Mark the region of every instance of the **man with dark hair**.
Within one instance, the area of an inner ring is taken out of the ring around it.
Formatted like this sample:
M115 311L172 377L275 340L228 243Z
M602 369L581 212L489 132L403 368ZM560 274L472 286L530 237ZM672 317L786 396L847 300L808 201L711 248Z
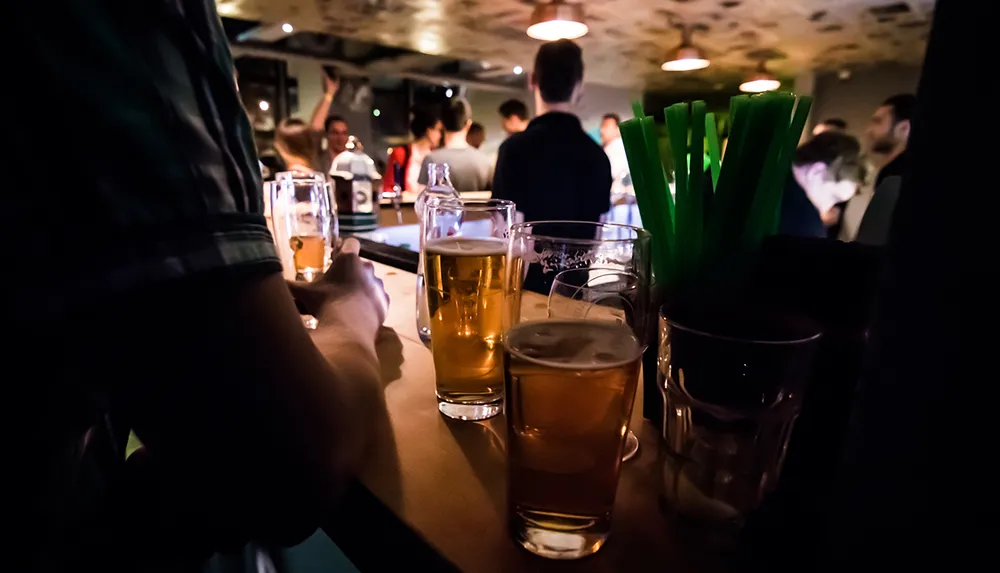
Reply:
M812 133L815 136L828 131L839 132L846 132L847 128L847 122L840 118L828 118L815 126Z
M905 152L911 128L911 123L916 106L916 98L911 94L900 94L889 98L877 108L866 132L872 154L882 158L883 165L875 179L875 190L858 230L857 241L869 244L881 245L885 243L899 191L906 156Z
M502 127L509 137L511 134L523 132L527 128L529 121L529 113L525 103L517 99L509 99L501 104L498 109L498 112L501 117L501 123Z
M609 208L612 179L610 163L604 152L582 128L580 120L573 112L574 105L579 101L583 90L583 65L581 48L568 39L543 44L538 51L530 78L530 85L534 93L537 115L524 132L512 135L501 146L498 153L494 197L513 200L526 221L556 219L586 221L597 221Z
M797 236L822 238L827 236L827 230L821 217L837 204L847 201L856 193L858 184L863 180L864 170L860 155L860 144L853 136L835 132L824 132L814 137L797 149L793 161L792 171L788 176L782 198L779 226L779 233Z
M880 170L876 180L877 188L886 177L899 175L902 171L904 154L911 129L911 122L916 105L916 97L910 94L900 94L887 99L875 111L866 132L872 154L881 157L883 166Z
M493 176L493 163L486 154L470 145L467 138L471 125L471 109L467 101L461 98L449 99L442 110L441 119L444 129L444 146L428 154L424 159L419 175L418 182L422 187L427 184L427 166L432 163L449 165L450 180L457 191L482 191L491 189Z
M601 145L607 148L608 144L620 138L620 134L619 125L621 122L620 116L615 113L606 113L602 118L600 129Z
M485 140L485 129L483 125L477 122L473 122L470 127L467 136L467 141L471 147L479 149Z

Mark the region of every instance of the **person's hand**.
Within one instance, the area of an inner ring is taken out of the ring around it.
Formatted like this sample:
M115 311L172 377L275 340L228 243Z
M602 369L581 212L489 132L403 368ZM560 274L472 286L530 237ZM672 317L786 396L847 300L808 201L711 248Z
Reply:
M321 324L334 320L354 324L370 324L376 330L385 320L389 302L389 298L384 289L383 282L375 276L373 266L370 262L362 261L359 256L360 244L355 238L348 238L336 254L329 270L319 279L311 283L287 281L293 296L306 312L316 317Z
M839 221L841 213L841 208L834 206L826 212L821 214L821 219L823 223L826 227L830 227L834 225Z
M324 73L324 95L328 98L332 99L336 94L339 89L340 83L339 77L331 77L331 74Z

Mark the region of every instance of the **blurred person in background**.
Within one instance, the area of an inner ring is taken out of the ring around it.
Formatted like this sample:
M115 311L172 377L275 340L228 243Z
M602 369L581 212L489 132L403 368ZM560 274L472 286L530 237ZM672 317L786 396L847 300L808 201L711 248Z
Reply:
M444 146L432 151L423 159L417 183L424 187L427 183L427 165L432 163L449 165L451 182L457 191L483 191L492 189L493 171L493 163L487 154L470 146L467 140L467 134L472 124L471 117L471 108L466 100L458 97L447 100L442 111L441 119L444 130Z
M840 235L842 223L842 216L847 202L839 203L826 212L821 215L823 222L828 228L828 236L832 238L836 238ZM828 132L846 133L847 127L847 122L840 118L828 118L815 126L812 132L813 136Z
M314 109L310 124L313 130L325 135L327 153L321 156L320 167L322 172L329 172L335 158L341 153L347 150L347 145L350 139L350 130L347 122L342 116L329 114L332 103L340 86L340 79L324 72L324 93Z
M315 131L303 120L295 118L287 118L281 121L275 132L274 146L282 160L286 171L293 171L306 174L322 173L320 164L322 151L321 146L321 135Z
M321 147L322 135L314 130L301 119L293 118L286 118L280 122L275 131L274 147L282 163L281 171L290 171L304 175L325 174L321 169L321 159L323 151ZM271 198L265 189L263 195L264 215L268 220L270 230L271 204Z
M325 276L311 286L288 284L262 213L262 185L250 124L233 79L234 62L213 0L131 3L77 2L53 20L51 4L16 2L5 12L18 52L12 75L33 74L38 90L14 90L7 101L15 110L43 104L50 111L40 117L14 113L5 126L18 145L1 157L5 170L44 171L50 162L33 151L50 139L45 133L74 122L62 138L76 150L62 162L75 175L72 187L53 180L32 194L17 194L0 224L4 242L21 245L7 257L12 269L31 269L30 275L8 281L0 322L16 339L3 346L7 399L30 426L5 453L16 495L13 569L27 571L192 571L215 550L239 548L248 542L291 545L311 534L324 516L337 511L339 495L349 483L385 410L375 340L386 311L386 297L371 268L357 256L357 242L349 239ZM145 446L126 459L125 444L131 428ZM295 302L320 321L317 330L306 331ZM92 145L94 132L106 136L104 145ZM36 23L46 21L46 34L37 33Z
M406 145L395 147L389 155L383 183L383 191L392 192L394 187L397 183L397 172L401 171L399 183L403 191L418 191L418 180L423 160L430 152L441 146L443 137L443 126L438 116L429 110L421 108L415 108L410 123L410 132L413 138L412 142Z
M814 136L830 131L843 133L847 131L847 122L840 118L829 118L817 124L812 131L812 135Z
M543 44L538 50L529 80L538 114L523 132L512 135L499 147L493 197L514 201L526 221L555 220L598 221L609 209L612 180L610 160L600 146L583 130L580 120L573 112L583 93L584 66L580 47L568 39Z
M467 140L470 146L479 150L485 140L485 128L479 123L473 122L469 129L467 136Z
M528 109L523 101L516 99L511 99L502 103L498 108L498 112L501 117L501 125L507 136L522 132L527 128L529 122L530 116Z
M600 135L603 148L610 162L612 178L612 188L611 192L613 205L625 204L634 202L634 189L631 184L631 179L624 146L620 134L619 125L621 121L620 116L614 113L608 113L603 116L600 128Z
M916 97L911 94L900 94L889 98L875 110L866 133L873 159L881 165L875 180L874 192L859 226L856 240L866 244L883 245L887 238L892 217L898 197L902 174L906 163L906 149L911 129L911 124L916 107Z
M829 235L821 215L829 212L835 205L846 201L856 194L859 183L864 179L864 169L860 154L860 144L855 138L846 134L834 132L825 132L814 137L798 148L795 153L792 170L787 179L782 198L778 233L795 236L824 238Z

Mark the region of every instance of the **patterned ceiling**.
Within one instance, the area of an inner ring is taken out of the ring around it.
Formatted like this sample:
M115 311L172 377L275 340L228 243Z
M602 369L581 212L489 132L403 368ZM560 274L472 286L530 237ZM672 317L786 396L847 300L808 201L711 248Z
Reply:
M588 81L620 86L679 89L732 82L755 67L760 58L767 58L769 70L788 77L804 71L863 67L884 62L917 64L922 60L934 0L584 0L589 34L580 40L585 55ZM217 0L220 15L272 23L289 21L295 28L460 59L486 62L493 67L529 66L538 43L524 33L532 10L533 0ZM694 27L693 43L707 52L712 64L707 70L669 74L658 69L666 54L680 43L680 25Z

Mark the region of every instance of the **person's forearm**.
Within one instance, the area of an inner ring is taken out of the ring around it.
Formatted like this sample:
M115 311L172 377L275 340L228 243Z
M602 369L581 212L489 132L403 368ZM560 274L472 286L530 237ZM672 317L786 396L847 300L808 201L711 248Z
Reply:
M324 129L324 124L327 118L335 94L328 91L319 99L314 110L311 121L311 126L313 130L322 132Z
M380 402L384 399L381 388L381 376L375 346L375 339L379 324L374 312L369 312L364 302L345 299L329 306L320 313L319 320L320 326L311 333L311 338L336 375L336 380L348 395L348 401L362 412L372 412L381 407ZM350 451L343 452L344 458L350 466L356 467L366 446L364 440L353 440ZM367 426L363 428L345 428L344 430L360 436L369 437L371 428ZM370 424L372 418L368 416L352 423Z

